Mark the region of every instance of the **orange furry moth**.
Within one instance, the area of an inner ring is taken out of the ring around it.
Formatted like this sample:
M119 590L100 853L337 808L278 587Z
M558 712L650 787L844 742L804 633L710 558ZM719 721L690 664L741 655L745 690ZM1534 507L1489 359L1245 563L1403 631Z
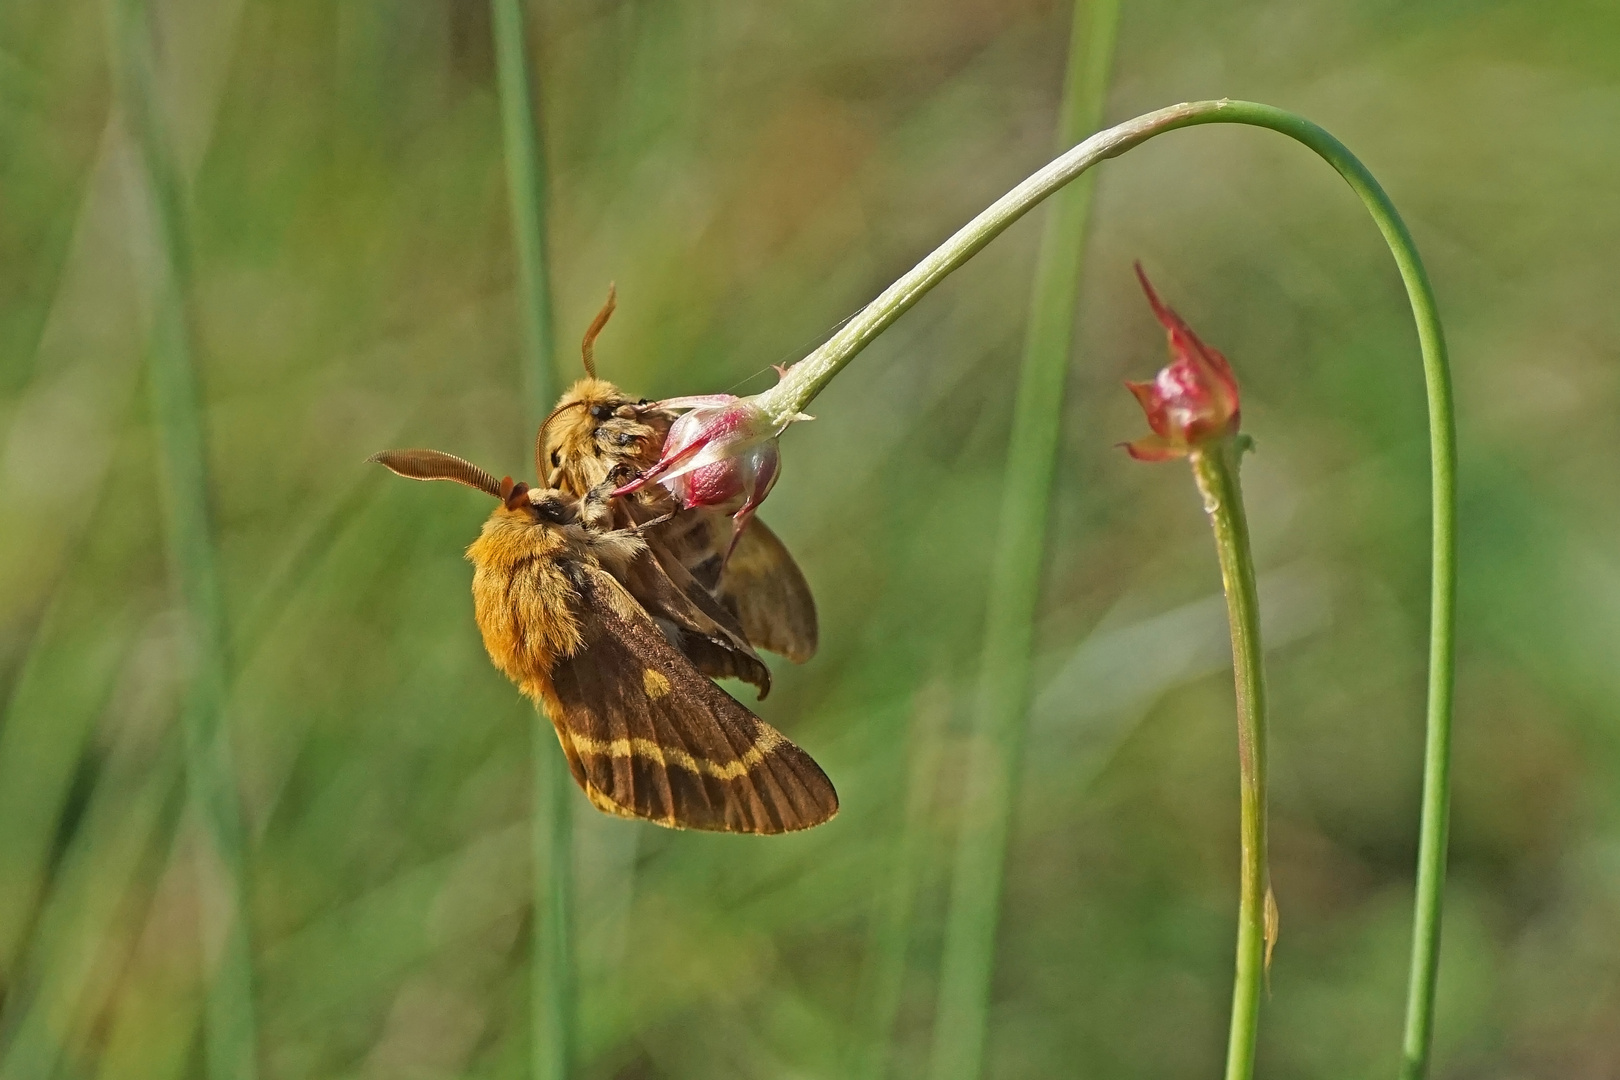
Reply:
M658 487L614 495L658 456L674 415L644 401L633 401L594 374L592 343L614 307L612 294L583 342L587 376L567 392L539 432L535 454L544 489L501 479L458 457L432 450L389 450L370 459L409 479L457 481L494 497L498 504L466 554L473 565L474 614L492 662L550 717L575 780L598 809L675 828L767 834L805 829L833 818L839 805L832 784L810 756L716 685L709 676L741 678L766 695L771 679L753 644L802 660L815 651L815 613L807 585L780 541L755 519L736 527L739 543L728 561L734 527L710 507L682 507Z

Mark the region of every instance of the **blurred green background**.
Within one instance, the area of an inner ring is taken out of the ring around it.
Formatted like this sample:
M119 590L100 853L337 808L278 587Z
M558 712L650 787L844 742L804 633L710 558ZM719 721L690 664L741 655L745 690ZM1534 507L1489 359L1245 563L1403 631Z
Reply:
M488 507L478 493L397 482L363 460L386 445L434 446L518 476L531 469L489 10L483 0L166 0L155 5L158 84L189 193L194 312L229 640L229 724L246 831L264 1077L521 1077L528 1067L530 709L482 655L461 555ZM1037 637L1039 688L1008 865L986 1075L1209 1077L1224 1051L1236 902L1237 798L1231 687L1215 556L1186 470L1134 463L1111 445L1145 430L1120 381L1157 368L1164 345L1129 272L1140 257L1168 299L1237 366L1258 451L1244 469L1262 579L1273 704L1273 869L1283 928L1262 1024L1260 1072L1271 1077L1389 1077L1397 1060L1415 852L1427 601L1427 464L1416 340L1390 258L1358 203L1324 164L1273 133L1221 127L1174 133L1099 169ZM1224 4L1125 0L1107 119L1222 94L1278 103L1324 124L1366 160L1406 215L1436 283L1457 366L1463 498L1455 807L1436 1057L1438 1077L1620 1076L1620 496L1620 305L1620 9L1602 0L1245 0ZM581 1075L593 1078L842 1077L885 1058L892 1075L918 1076L925 1062L1002 462L1040 212L928 296L839 378L783 443L785 473L763 514L795 551L821 604L822 652L802 669L783 664L762 715L813 752L839 787L844 811L824 829L772 840L671 833L575 807ZM113 105L103 7L88 0L6 0L0 20L0 1063L8 1078L199 1076L198 888L181 813L177 634L142 365L154 294L130 143ZM551 241L562 377L611 279L621 303L597 350L602 372L638 395L757 390L951 231L1049 157L1071 8L1045 0L944 0L926 5L742 0L559 0L529 9L552 176Z

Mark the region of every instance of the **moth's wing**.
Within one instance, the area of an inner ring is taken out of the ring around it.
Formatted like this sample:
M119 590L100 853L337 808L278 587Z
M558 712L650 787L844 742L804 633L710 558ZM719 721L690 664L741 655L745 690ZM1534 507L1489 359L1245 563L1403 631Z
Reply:
M701 673L714 677L733 677L754 684L762 700L770 691L771 673L745 637L735 617L715 600L690 575L679 562L652 541L649 551L633 560L621 582L677 648Z
M818 644L818 623L814 601L805 578L783 543L757 516L747 524L718 582L717 596L723 605L735 614L747 639L757 648L775 652L796 663L806 662L815 654ZM730 540L730 519L719 518L725 533L720 552Z
M807 754L720 689L682 657L607 573L591 570L582 575L579 591L582 645L572 656L557 660L552 670L550 712L575 778L595 805L610 813L645 819L670 827L746 833L778 833L804 829L829 820L838 811L837 795L824 773Z

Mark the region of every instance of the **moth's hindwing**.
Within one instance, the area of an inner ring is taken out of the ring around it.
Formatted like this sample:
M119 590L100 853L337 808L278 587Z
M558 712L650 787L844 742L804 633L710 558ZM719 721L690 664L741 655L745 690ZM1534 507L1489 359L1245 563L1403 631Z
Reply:
M802 830L829 820L838 810L837 796L830 782L810 756L723 691L682 657L606 573L591 569L578 581L582 645L570 656L557 659L550 676L556 701L547 703L574 776L596 806L611 813L647 819L669 827L765 834Z
M814 655L818 646L818 621L813 597L802 573L782 541L756 517L748 523L720 579L717 597L737 618L747 639L757 648L777 653L796 663L804 663ZM729 518L725 540L729 544Z

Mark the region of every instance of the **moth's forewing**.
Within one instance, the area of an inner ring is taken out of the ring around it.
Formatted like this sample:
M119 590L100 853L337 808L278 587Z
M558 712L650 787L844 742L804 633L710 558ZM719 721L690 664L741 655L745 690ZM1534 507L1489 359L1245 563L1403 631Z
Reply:
M748 833L778 833L805 829L831 819L838 810L837 795L821 768L804 752L698 672L628 600L612 577L592 568L578 581L581 646L571 655L557 659L551 672L552 698L547 704L574 776L594 804L611 813L642 818L670 827Z
M804 576L781 540L756 517L748 523L723 571L718 586L718 598L737 618L746 637L755 647L780 654L796 663L804 663L814 655L818 646L818 623L814 600Z
M735 617L690 577L680 563L654 547L631 565L621 582L639 604L656 622L660 630L702 673L714 677L732 677L754 684L762 700L769 693L772 674L746 638Z

